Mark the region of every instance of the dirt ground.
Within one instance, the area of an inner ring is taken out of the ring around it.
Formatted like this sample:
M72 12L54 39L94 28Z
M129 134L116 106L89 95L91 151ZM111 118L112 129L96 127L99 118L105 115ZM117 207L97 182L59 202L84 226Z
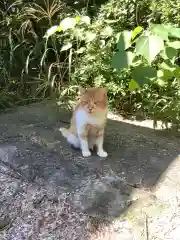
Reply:
M148 127L149 123L144 124L136 122L124 121L120 117L110 114L105 137L105 148L109 155L105 160L100 158L94 153L90 158L83 158L79 150L72 149L62 137L59 131L60 127L67 126L70 119L70 113L65 110L59 109L51 101L10 110L0 115L0 239L5 240L84 240L134 240L156 240L167 239L180 240L180 183L179 138L161 130L154 130Z

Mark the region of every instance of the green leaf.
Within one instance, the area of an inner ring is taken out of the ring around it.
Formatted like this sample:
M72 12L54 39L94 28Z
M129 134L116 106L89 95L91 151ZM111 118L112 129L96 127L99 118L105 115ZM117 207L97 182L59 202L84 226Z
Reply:
M138 26L133 30L132 35L132 39L134 39L139 33L143 31L143 27L139 26Z
M165 52L165 48L164 50L160 52L160 56L164 59L167 60L168 58Z
M73 33L74 37L80 40L83 40L84 39L83 30L83 29L77 27L73 29Z
M141 56L137 56L135 55L132 62L132 66L135 67L139 66L142 62L142 60Z
M159 36L151 35L149 36L142 36L137 40L136 45L136 55L142 55L147 60L150 65L152 62L160 51L164 48L164 41Z
M140 85L141 85L145 84L149 82L149 80L153 79L157 77L157 72L154 68L147 66L139 66L135 68L132 72L132 78Z
M161 69L157 71L157 76L158 78L162 78L164 76L163 69L162 71Z
M76 23L80 23L78 22L82 19L81 18L80 16L76 16L75 19Z
M166 25L160 24L150 24L150 30L155 34L162 38L164 40L168 41L168 32L166 27L164 26Z
M113 30L110 26L108 26L101 32L101 36L103 36L107 37L112 36Z
M76 53L81 54L84 52L85 52L86 48L84 47L82 47L76 51Z
M121 70L125 68L129 68L132 63L133 58L134 56L132 52L120 51L118 52L113 56L112 61L112 67L117 68L115 69Z
M66 31L67 29L74 28L77 22L75 18L72 18L68 17L64 19L63 19L60 24L60 27L62 27L63 31Z
M173 27L169 27L168 30L171 36L172 35L174 37L180 38L180 28Z
M92 32L86 32L85 36L85 40L86 42L90 42L94 40L96 36L96 34Z
M58 31L58 26L56 25L57 26L52 26L52 27L48 29L44 37L47 38L48 38L52 35Z
M170 71L166 69L161 69L157 71L157 75L158 79L162 79L164 81L170 80L168 79L170 78L173 76L173 72Z
M176 66L175 69L174 73L173 71L174 77L179 78L180 78L180 67L178 66Z
M165 40L169 40L164 38L166 38L166 37L167 32L169 36L170 35L174 37L180 38L180 28L173 27L172 25L168 24L151 24L150 27L152 31L162 37ZM153 25L155 29L155 32L154 31L152 27Z
M165 81L162 79L157 79L157 81L156 81L158 85L162 87L166 85L167 84L166 81Z
M180 49L180 41L174 41L172 42L167 42L168 46L173 48L176 49Z
M65 51L71 48L72 47L72 43L68 43L64 45L63 45L60 51L63 52L61 51Z
M134 80L132 79L129 83L129 89L130 91L134 91L135 89L139 89L140 87L138 83Z
M167 60L168 59L172 60L173 61L174 61L177 55L177 50L171 47L167 47L163 50L165 51L162 51L160 55L165 59Z
M131 31L126 30L124 31L120 34L119 40L117 46L117 47L119 51L123 51L130 47L131 45L131 41L132 35Z
M82 22L87 24L88 26L90 23L90 17L86 16L81 16L80 19Z
M171 47L166 47L165 50L165 52L167 56L170 60L175 59L175 58L177 55L177 50Z
M165 71L168 72L166 71L173 73L176 68L175 69L175 65L170 62L166 61L167 62L164 62L159 65L161 69L162 67L163 71Z

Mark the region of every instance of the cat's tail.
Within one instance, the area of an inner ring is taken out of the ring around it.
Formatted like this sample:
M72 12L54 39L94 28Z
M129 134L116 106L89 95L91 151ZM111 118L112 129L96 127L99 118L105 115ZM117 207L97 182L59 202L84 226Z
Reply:
M62 135L66 138L68 142L76 148L80 148L80 142L77 136L73 135L69 130L70 129L63 128L58 129L61 131Z
M65 138L69 138L68 137L70 134L69 130L65 128L64 129L63 127L59 129L62 134Z

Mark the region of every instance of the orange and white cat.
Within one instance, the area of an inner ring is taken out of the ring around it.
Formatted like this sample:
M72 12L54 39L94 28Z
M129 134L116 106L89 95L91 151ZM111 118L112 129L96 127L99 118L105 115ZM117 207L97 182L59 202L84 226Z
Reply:
M73 115L71 119L71 124L69 129L64 128L60 128L61 133L67 140L71 144L76 148L80 148L84 157L87 157L91 155L90 149L93 149L95 145L97 149L97 154L101 157L106 157L108 156L107 152L103 150L104 134L104 129L107 121L108 105L107 91L106 88L86 88L88 89L80 88L80 99L77 104L74 110Z

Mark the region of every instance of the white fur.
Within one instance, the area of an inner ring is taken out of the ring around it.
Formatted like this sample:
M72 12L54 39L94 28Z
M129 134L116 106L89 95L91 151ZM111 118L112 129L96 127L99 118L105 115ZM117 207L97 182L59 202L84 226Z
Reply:
M78 138L74 135L70 133L68 129L64 128L60 128L60 130L62 134L67 140L70 144L71 144L76 148L80 148L80 142Z
M96 139L93 137L89 138L88 141L85 140L72 134L65 128L60 128L60 132L61 131L63 136L67 139L67 141L71 144L76 148L81 148L83 157L87 157L91 155L91 153L89 150L89 149L93 149L96 144L97 147L97 154L101 157L106 157L108 156L107 152L104 151L103 146L103 136L97 139ZM88 112L84 109L82 110L78 110L75 114L76 124L77 128L77 132L79 136L84 133L84 126L87 124L97 125L101 126L103 125L106 118L106 111L103 113L97 113L93 115L88 114Z
M79 136L84 133L84 126L87 124L97 125L102 126L104 123L106 116L106 111L103 113L97 113L93 115L88 114L88 113L84 108L83 110L79 110L77 111L75 116L76 120L77 132ZM91 155L91 153L89 150L89 149L94 147L95 143L97 146L97 150L98 150L97 154L101 157L107 157L107 153L103 150L103 137L98 139L94 143L94 139L88 139L88 142L79 138L79 143L84 157L87 157Z
M67 141L71 144L76 148L80 148L80 142L78 138L74 135L73 134L69 134L68 138L67 136Z
M76 120L77 126L78 129L82 127L82 126L86 124L99 125L99 126L103 125L106 117L106 112L102 113L97 113L93 115L91 115L84 109L77 111L75 116Z

